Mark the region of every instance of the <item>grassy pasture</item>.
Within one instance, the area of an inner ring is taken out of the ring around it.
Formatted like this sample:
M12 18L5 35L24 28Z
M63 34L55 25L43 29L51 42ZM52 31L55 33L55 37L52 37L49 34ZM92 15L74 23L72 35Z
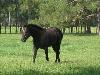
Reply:
M36 60L36 62L34 65L32 62L32 38L29 38L26 43L21 42L20 40L21 36L18 34L0 34L0 75L100 75L100 37L95 35L64 35L64 37L61 46L61 52L60 56L61 60L61 63L55 63L55 54L52 49L53 48L49 48L49 56L50 60L48 63L45 59L45 55L44 50L40 49L39 48Z

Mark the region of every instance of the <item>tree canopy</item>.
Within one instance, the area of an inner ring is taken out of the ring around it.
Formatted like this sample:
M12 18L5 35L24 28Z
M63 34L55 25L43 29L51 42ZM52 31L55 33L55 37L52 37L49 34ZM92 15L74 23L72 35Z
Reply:
M54 26L62 28L71 26L73 21L78 20L79 18L79 20L83 18L83 16L85 17L89 15L96 13L96 5L97 1L95 0L0 0L0 21L1 23L9 17L8 12L12 13L11 14L11 19L16 21L16 17L18 21L18 22L23 21L23 22L27 21L28 23L32 23L39 24L39 25L47 27ZM90 12L91 10L90 14L86 11L85 12L81 11L84 7L85 6Z

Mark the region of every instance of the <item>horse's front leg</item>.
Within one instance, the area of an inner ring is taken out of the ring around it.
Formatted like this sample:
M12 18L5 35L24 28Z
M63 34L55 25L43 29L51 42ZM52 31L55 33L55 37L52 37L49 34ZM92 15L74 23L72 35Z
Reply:
M37 54L37 50L38 50L35 46L33 49L33 63L35 63L36 56Z
M45 48L45 50L46 60L49 61L48 54L48 48Z

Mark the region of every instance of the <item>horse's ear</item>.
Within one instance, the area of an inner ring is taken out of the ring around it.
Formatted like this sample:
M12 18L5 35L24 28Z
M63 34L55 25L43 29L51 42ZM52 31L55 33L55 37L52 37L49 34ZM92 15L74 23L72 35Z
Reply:
M22 27L20 27L20 33L22 33Z
M20 30L20 31L24 31L26 29L27 25L22 25L22 26Z
M27 25L23 25L23 27L27 27Z
M28 26L26 24L21 26L23 27L23 28Z

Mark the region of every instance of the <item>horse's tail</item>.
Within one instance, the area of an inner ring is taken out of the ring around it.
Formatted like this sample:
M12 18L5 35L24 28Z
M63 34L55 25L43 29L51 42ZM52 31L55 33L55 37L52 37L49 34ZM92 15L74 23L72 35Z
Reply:
M57 40L59 43L60 45L63 37L63 34L60 29L56 28L57 32L57 36L58 40Z

